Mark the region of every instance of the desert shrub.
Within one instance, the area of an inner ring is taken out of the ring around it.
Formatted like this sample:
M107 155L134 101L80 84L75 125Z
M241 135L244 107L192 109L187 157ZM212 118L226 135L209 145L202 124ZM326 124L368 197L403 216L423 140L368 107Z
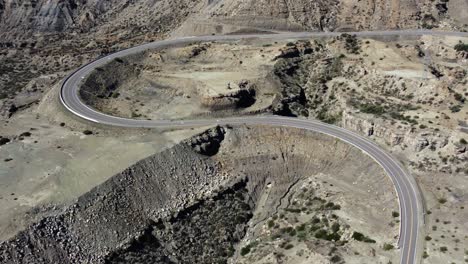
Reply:
M285 247L286 251L287 250L291 249L295 246L291 244L287 244Z
M394 249L394 246L391 244L386 243L383 245L383 249L386 251L388 251Z
M455 45L454 49L457 51L461 52L462 51L468 52L468 44L462 43L461 42L459 43L456 45Z
M324 72L324 75L327 80L330 80L334 78L342 75L343 65L343 64L342 60L344 55L342 53L341 55L333 58L330 64L328 64Z
M3 145L4 145L10 142L10 139L2 137L0 137L0 146Z
M323 110L321 111L317 114L316 118L326 123L331 124L335 124L342 119L341 114L336 116L328 114L326 111L326 110L321 109Z
M312 218L311 222L314 224L320 223L320 219L316 217L315 217L313 218Z
M407 122L414 125L418 123L415 119L413 119L409 116L405 116L397 112L390 112L390 116L391 118Z
M138 118L142 116L141 114L134 112L132 112L131 115L132 118Z
M336 263L342 260L341 259L339 256L335 255L329 260L333 263Z
M326 209L330 209L335 208L336 205L332 202L329 202L324 205L324 206Z
M335 233L337 233L340 229L340 224L335 222L331 227L331 230Z
M315 236L315 238L321 239L325 239L327 235L327 231L323 229L321 229L317 231L314 236Z
M317 231L314 236L316 237L314 238L330 241L338 241L342 238L341 237L338 233L329 233L325 230L323 229L321 229Z
M461 105L455 105L448 108L450 109L452 113L456 113L461 111L462 107Z
M443 204L447 202L447 199L445 198L439 198L438 201L439 203Z
M291 227L287 227L282 229L283 233L289 233L294 229Z
M381 115L385 113L385 109L384 107L380 105L377 105L365 103L364 104L360 104L359 108L362 112L377 115Z
M354 239L361 242L372 243L376 243L376 241L366 236L361 233L357 232L353 232L352 237Z
M301 225L296 228L296 230L299 232L304 231L306 227L306 225L304 224Z
M274 226L274 220L269 220L268 223L268 227L271 228Z
M301 211L301 209L289 208L287 208L284 210L292 213L300 213Z
M252 246L248 245L244 247L242 247L240 252L241 256L244 256L250 253L251 251L251 247Z
M20 134L20 137L30 137L32 134L29 132L24 132Z
M434 27L434 26L425 22L424 23L423 21L422 28L427 29L433 29Z
M337 233L329 233L326 238L326 240L331 241L339 241L341 239L341 235L340 235Z
M301 240L305 240L307 237L307 233L305 232L299 232L297 235L297 237Z
M345 41L345 47L347 51L353 54L359 54L359 52L360 48L358 39L356 35L352 35L344 33L344 34L341 35L342 39L343 37Z
M459 142L464 145L468 144L467 140L466 140L463 138L461 138Z
M458 102L464 103L465 101L465 99L462 94L458 93L455 93L454 96L455 100L460 101Z
M395 218L400 216L399 212L394 212L396 211L392 212L392 216L395 217Z
M92 131L88 130L84 130L83 133L85 135L91 135L94 133Z
M320 225L313 225L310 227L310 231L313 232L314 232L320 229Z

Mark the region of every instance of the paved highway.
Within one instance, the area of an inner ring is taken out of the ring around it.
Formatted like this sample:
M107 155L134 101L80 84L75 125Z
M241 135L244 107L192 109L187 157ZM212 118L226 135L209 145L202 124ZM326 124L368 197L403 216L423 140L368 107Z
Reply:
M124 127L169 128L184 128L219 124L224 125L228 124L235 125L243 124L254 125L264 125L292 127L323 133L337 138L355 146L366 153L381 165L393 182L399 200L401 221L400 226L400 234L398 244L401 249L401 264L412 264L417 262L419 257L420 230L424 214L422 207L420 194L414 178L405 170L401 163L370 140L362 136L339 127L312 120L274 116L258 116L238 117L218 119L173 121L174 120L138 120L121 118L108 115L95 110L83 103L79 96L80 83L95 69L116 58L131 55L151 49L159 49L196 42L237 40L251 38L278 40L293 39L305 39L315 37L330 37L342 34L333 32L300 32L296 33L264 34L260 35L236 35L191 37L153 42L121 51L99 59L78 69L67 78L63 83L60 94L60 99L65 108L74 114L86 120L101 124ZM419 30L411 30L407 31L382 31L360 32L347 32L360 36L409 36L432 35L461 36L468 37L468 33L427 31Z

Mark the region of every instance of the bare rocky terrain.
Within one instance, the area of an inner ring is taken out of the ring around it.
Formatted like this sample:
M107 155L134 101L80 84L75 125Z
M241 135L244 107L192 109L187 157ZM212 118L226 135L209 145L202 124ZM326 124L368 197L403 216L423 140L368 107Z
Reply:
M88 0L46 1L0 0L0 241L0 263L194 263L316 263L398 263L399 251L394 248L398 233L399 215L393 188L379 167L366 156L346 144L324 136L294 130L265 127L247 127L201 128L177 131L129 130L97 126L78 119L65 112L57 100L60 82L70 71L89 61L114 51L164 38L196 35L288 31L336 31L390 29L425 29L467 31L467 2L463 0L374 0L292 1L158 0L116 1ZM426 211L422 263L461 263L467 260L467 210L468 112L467 101L468 39L453 37L393 37L362 39L345 34L337 38L272 42L255 40L220 43L195 43L186 47L150 52L136 57L113 61L87 79L81 95L93 107L118 116L145 119L177 119L269 113L315 119L341 126L368 136L401 160L415 177L423 193Z
M467 97L467 53L454 48L460 43L467 43L468 39L448 37L361 39L345 34L338 38L269 43L265 42L250 42L247 49L244 43L225 43L197 44L184 48L147 54L148 59L138 59L138 67L143 70L136 75L139 80L146 79L143 83L117 73L119 85L112 86L112 93L125 94L127 99L116 99L109 93L90 101L93 106L112 114L120 114L111 109L123 109L121 101L132 107L132 113L145 113L141 116L128 114L123 116L138 118L194 118L207 111L218 116L256 112L263 112L317 119L342 126L368 136L398 155L418 179L427 201L427 221L435 223L427 228L429 242L438 231L438 224L448 211L462 216L444 222L449 230L463 228L464 206L468 156L466 126L468 118ZM235 103L212 110L203 103L209 92L197 90L199 82L219 94L230 91L230 83L245 82L255 84L255 102L246 108L239 108ZM455 252L449 253L455 260L465 253L460 251L459 245L466 237L454 234L451 240L444 235L434 243L429 243L424 256L432 261L445 257L446 252L439 249L453 247ZM178 110L175 95L188 98L180 107L188 112L184 115L169 111L165 102L172 99L175 106L169 109ZM153 90L160 94L145 100L140 87L147 93ZM242 58L237 55L237 50L244 50ZM158 113L158 105L164 105L164 110ZM115 62L108 65L110 69L116 69ZM231 68L240 61L234 74ZM134 58L129 58L127 64L133 65ZM235 79L239 72L245 79ZM254 70L260 74L249 78ZM138 98L143 101L132 101L127 98ZM165 67L159 67L161 61L165 61ZM249 74L242 73L243 69L248 69ZM170 96L160 96L168 91ZM90 76L91 81L100 79ZM219 58L223 59L223 64L218 63ZM222 82L216 81L220 74ZM88 86L83 87L96 87L95 83Z
M42 75L62 73L53 80L57 81L63 77L63 73L79 66L102 54L165 37L170 35L179 36L206 34L224 34L234 32L249 32L261 30L348 30L430 28L449 30L464 30L468 21L466 13L467 4L465 0L435 1L429 0L419 1L407 0L377 1L373 0L359 1L355 0L315 1L257 1L171 0L105 1L101 0L85 1L81 0L53 1L38 0L33 2L24 0L13 1L3 0L0 3L0 85L4 87L0 93L1 98L13 96L31 80Z
M262 45L253 46L248 43L226 43L222 44L206 43L180 48L146 52L142 54L115 60L103 67L96 69L89 77L84 80L80 95L89 105L109 114L128 118L147 119L165 119L192 118L196 116L208 116L234 114L248 114L264 112L277 100L274 85L267 77L273 67L273 60L278 51L278 47L265 47L262 53L257 52Z
M251 259L268 258L287 262L311 258L326 261L331 258L353 263L395 260L399 257L396 250L383 249L385 244L393 244L398 234L397 217L391 216L398 208L393 187L379 166L370 158L351 146L326 136L290 129L259 127L222 128L217 127L137 163L80 197L75 203L59 211L57 215L46 217L0 245L0 260L4 263L80 263L84 262L101 263L189 263L236 262ZM280 244L288 245L284 254L279 251L272 255L272 249ZM386 229L379 228L382 221L389 225ZM270 224L275 219L275 225Z

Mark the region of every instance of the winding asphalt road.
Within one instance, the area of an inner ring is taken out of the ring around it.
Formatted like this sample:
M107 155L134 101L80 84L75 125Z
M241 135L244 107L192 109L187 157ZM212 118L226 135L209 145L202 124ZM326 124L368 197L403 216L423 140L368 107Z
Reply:
M245 124L252 125L265 125L291 127L314 131L332 136L353 145L366 153L381 165L393 182L399 200L401 221L400 228L400 234L398 244L401 249L401 264L413 264L418 261L419 255L420 230L424 215L420 194L414 178L405 170L401 163L370 140L362 136L339 127L312 120L274 116L258 116L238 117L218 119L173 121L174 120L139 120L120 118L104 114L89 107L79 98L79 90L81 82L95 69L116 58L127 56L151 49L159 49L196 42L239 40L252 38L277 40L294 39L305 39L315 37L330 37L342 34L333 32L301 32L297 33L265 34L259 35L238 35L191 37L154 42L124 50L99 59L80 68L70 75L63 83L60 94L60 99L65 108L74 114L89 121L112 126L127 127L166 128L186 128L219 124L224 125L228 124L235 125ZM411 30L407 31L383 31L361 32L347 32L360 36L414 36L429 35L462 36L468 37L468 33Z

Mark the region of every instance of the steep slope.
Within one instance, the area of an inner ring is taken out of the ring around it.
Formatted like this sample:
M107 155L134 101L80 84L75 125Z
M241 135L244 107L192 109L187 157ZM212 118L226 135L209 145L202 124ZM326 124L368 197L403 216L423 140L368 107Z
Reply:
M234 25L285 30L354 30L428 28L439 27L460 28L468 22L467 15L459 10L466 10L468 5L466 1L424 0L325 0L264 0L260 1L250 0L223 1L209 1L213 3L205 8L201 14L195 14L185 23L183 32L187 34L194 31L199 32L203 29L207 30L208 25L215 23L215 32L219 33L227 31Z
M64 1L58 0L40 0L36 1L14 0L0 0L0 31L8 36L25 36L25 32L60 33L71 33L75 32L82 33L93 32L100 28L106 29L110 27L113 32L130 30L135 34L151 31L157 31L162 27L161 22L169 23L173 27L177 25L177 21L185 16L188 11L196 11L195 5L202 1L179 0L175 1L159 0L141 0L137 1L129 0L124 1L112 0L68 0Z
M342 226L334 229L332 238L319 236L317 229L298 230L298 236L309 242L293 240L290 230L272 241L277 244L289 241L300 247L310 242L302 260L312 256L325 260L331 258L322 248L336 247L333 253L345 259L355 259L355 263L377 263L377 257L367 253L374 249L379 259L396 261L397 251L385 252L379 246L393 240L398 233L398 224L389 215L398 208L392 185L379 165L356 148L327 136L295 129L260 127L215 128L164 151L140 161L82 196L71 206L60 209L60 213L46 217L19 233L13 238L0 244L0 263L229 263L239 263L239 245L258 236L265 238L263 226L268 218L278 215L278 225L300 225L313 227L307 221L313 217ZM263 258L264 254L282 250L269 243L262 243L246 257ZM372 236L374 243L363 243L351 237L356 230ZM281 257L282 263L300 263L289 257ZM382 221L393 225L384 229L380 228ZM332 231L323 224L321 230ZM353 256L359 250L359 256Z
M41 75L53 74L75 68L102 54L169 36L183 36L245 32L256 30L296 30L323 31L425 28L437 28L447 30L463 30L468 22L468 16L464 10L468 10L468 2L463 0L327 0L264 0L260 1L248 0L126 0L122 1L114 0L0 0L0 88L0 98L11 97L31 80Z
M152 31L162 27L161 19L166 16L173 30L190 15L190 26L195 21L211 24L221 23L242 26L305 30L331 30L346 28L359 30L368 29L436 27L443 21L456 27L468 23L467 13L462 11L468 9L468 2L460 0L447 1L443 0L363 0L264 0L260 1L250 0L216 0L198 1L180 0L173 1L163 0L127 0L123 1L111 0L68 0L64 1L54 0L38 0L34 1L16 0L0 0L0 32L8 32L15 35L27 32L88 32L100 29L116 33L122 31L131 30L135 33Z

